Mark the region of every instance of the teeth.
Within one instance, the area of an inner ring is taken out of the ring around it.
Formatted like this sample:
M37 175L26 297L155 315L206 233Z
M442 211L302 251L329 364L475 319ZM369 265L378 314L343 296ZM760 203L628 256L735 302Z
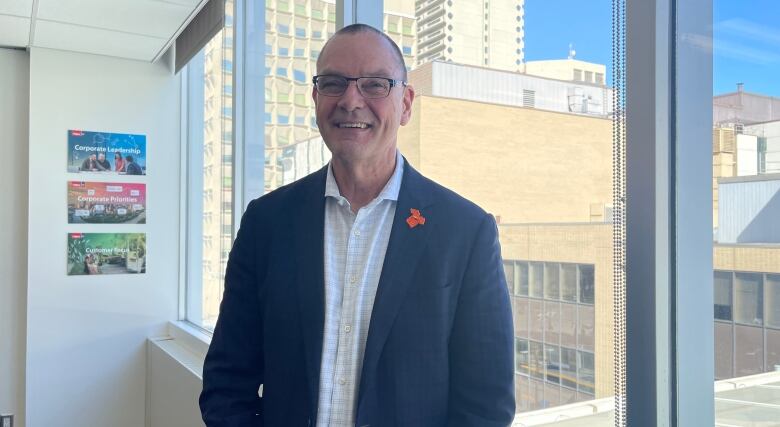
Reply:
M342 123L338 124L339 128L357 128L364 129L368 127L369 126L365 123Z

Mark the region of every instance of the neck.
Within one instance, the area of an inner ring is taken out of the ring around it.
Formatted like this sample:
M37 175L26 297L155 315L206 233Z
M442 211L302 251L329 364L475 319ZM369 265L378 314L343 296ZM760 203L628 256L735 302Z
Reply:
M356 212L377 197L392 176L396 165L396 152L394 147L386 156L370 161L350 162L334 156L331 161L332 171L341 195L349 201L352 211Z

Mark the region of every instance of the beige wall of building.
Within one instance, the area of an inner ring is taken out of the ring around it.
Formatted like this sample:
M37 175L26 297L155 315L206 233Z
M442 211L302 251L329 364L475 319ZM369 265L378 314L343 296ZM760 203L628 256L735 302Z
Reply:
M501 223L570 222L590 222L592 205L612 205L612 127L609 119L443 98L421 96L415 100L411 122L399 132L399 148L412 165L434 180L458 192L500 218Z
M524 72L531 75L561 80L584 82L601 85L605 85L606 66L602 64L592 63L574 59L562 59L560 60L553 60L531 61L525 63L524 68Z

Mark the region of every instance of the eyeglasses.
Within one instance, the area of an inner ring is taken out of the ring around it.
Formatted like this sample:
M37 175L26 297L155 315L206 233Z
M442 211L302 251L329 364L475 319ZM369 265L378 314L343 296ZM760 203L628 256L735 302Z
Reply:
M393 87L399 85L406 86L408 82L380 77L346 77L335 75L319 75L313 77L312 81L319 93L325 96L337 97L342 95L346 92L350 81L355 81L359 92L365 98L371 99L387 97Z

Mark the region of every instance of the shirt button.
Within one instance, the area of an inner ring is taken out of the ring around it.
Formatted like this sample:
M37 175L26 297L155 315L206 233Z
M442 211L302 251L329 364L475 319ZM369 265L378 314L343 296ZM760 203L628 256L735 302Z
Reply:
M361 234L362 233L358 230L354 232L354 235L357 237L359 237Z
M346 379L342 378L341 377L338 381L339 384L343 386L344 385L346 384Z
M351 325L345 325L344 329L347 333L351 332Z
M350 274L349 281L351 284L355 284L357 280L355 275L351 275Z

